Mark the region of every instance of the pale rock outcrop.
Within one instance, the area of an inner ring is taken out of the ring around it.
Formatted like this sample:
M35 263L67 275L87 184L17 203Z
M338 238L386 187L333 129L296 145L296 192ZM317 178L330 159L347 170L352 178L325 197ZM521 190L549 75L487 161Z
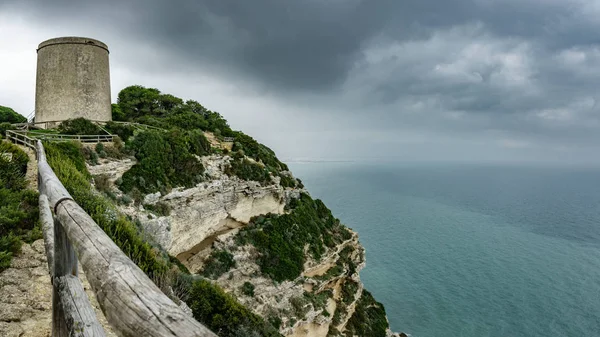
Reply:
M252 217L270 213L283 214L287 203L294 198L299 198L304 189L283 188L279 183L280 177L273 177L272 184L265 186L253 181L245 181L225 174L225 169L231 160L229 156L210 155L200 158L205 168L206 181L191 188L177 188L165 195L158 193L146 195L143 201L145 205L164 203L170 205L171 213L167 216L158 216L144 209L143 205L135 206L119 206L121 211L139 220L148 239L157 243L181 261L194 273L201 271L205 260L213 249L226 249L232 253L236 264L235 268L220 276L216 281L223 289L232 294L243 304L265 318L278 317L282 320L280 331L284 336L295 337L307 336L326 337L338 310L335 328L341 333L352 316L364 289L358 273L365 266L364 249L358 240L358 235L352 231L352 237L327 251L318 262L308 257L302 275L295 280L277 283L262 274L257 262L260 253L251 245L237 247L234 238L238 231L249 222ZM302 308L302 317L297 317L297 310L291 305L291 299L305 298L305 292L317 294L330 290L331 296L327 300L324 308L317 308L310 302ZM353 271L346 270L341 274L328 276L327 272L340 263L340 254L345 247L351 247L349 258L354 267ZM113 182L126 171L117 164L112 163L103 170L103 164L97 166L94 173L99 174L112 170L119 173L110 177ZM342 289L347 282L356 283L353 294L343 299ZM254 287L254 296L247 296L241 289L244 282L250 282ZM388 331L388 337L402 336ZM131 168L131 162L123 162L124 167ZM291 176L290 172L281 172L286 175Z
M133 159L128 158L123 160L105 159L101 159L98 165L87 165L87 168L91 175L95 176L96 175L106 174L108 177L110 182L114 182L133 166L137 162Z
M245 181L238 178L227 176L224 171L231 158L227 156L212 155L201 158L205 169L207 181L189 189L177 188L162 197L159 193L145 195L144 204L155 204L159 202L168 204L172 210L169 216L157 217L152 214L130 206L121 206L122 211L137 218L142 224L148 236L155 242L159 244L172 255L177 256L186 253L187 255L180 259L186 260L206 246L205 240L214 241L213 236L222 234L227 231L247 224L252 217L269 213L282 214L286 203L289 199L299 197L300 191L296 190L286 189L277 184L262 186L256 181ZM98 168L96 172L105 172Z

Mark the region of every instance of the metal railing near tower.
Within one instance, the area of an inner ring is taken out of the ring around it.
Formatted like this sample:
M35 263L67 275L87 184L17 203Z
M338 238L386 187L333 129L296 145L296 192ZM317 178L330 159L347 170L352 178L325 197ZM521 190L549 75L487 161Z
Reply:
M105 336L105 332L96 317L77 275L79 262L113 331L120 336L148 336L152 337L173 336L214 337L218 336L186 313L159 289L143 271L122 252L119 248L97 224L72 198L48 164L42 142L17 132L7 132L9 140L35 149L38 163L38 179L40 215L49 270L53 283L52 337L75 336Z

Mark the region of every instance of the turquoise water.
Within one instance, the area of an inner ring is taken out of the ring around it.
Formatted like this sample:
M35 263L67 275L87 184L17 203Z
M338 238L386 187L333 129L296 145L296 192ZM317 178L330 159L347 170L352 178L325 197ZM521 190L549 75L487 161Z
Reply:
M370 165L350 163L290 163L291 169L304 183L313 196L322 199L344 223L357 231L366 250L367 267L360 273L365 285L385 306L393 330L407 332L416 337L461 336L470 337L499 336L553 336L600 337L600 170L580 169L439 165Z

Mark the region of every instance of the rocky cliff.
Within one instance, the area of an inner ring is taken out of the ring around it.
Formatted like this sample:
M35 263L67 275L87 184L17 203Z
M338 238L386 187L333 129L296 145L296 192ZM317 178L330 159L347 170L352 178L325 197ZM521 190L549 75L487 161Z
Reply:
M225 254L232 261L223 269L208 276L243 304L276 326L284 336L363 336L358 326L370 323L361 321L369 314L365 311L376 309L380 315L384 308L366 292L358 274L365 264L364 249L360 244L356 233L348 230L348 238L328 247L316 258L308 253L309 247L305 247L305 261L301 274L294 279L277 281L261 271L259 250L251 243L240 243L239 234L256 217L263 215L282 215L289 211L286 205L308 192L302 188L283 187L280 183L280 177L272 177L272 181L267 184L243 180L225 173L231 160L230 155L212 155L200 157L205 169L205 180L191 188L176 188L165 194L158 193L146 195L141 203L119 206L122 212L138 220L149 240L159 245L182 262L193 274L206 274L206 264L214 261L216 252ZM132 159L118 160L104 160L101 164L88 167L92 175L105 175L112 183L133 165ZM385 325L386 335L391 336L384 312L382 322L371 322ZM113 185L113 193L118 195L120 191ZM290 172L284 172L288 176L293 178ZM157 212L157 207L164 211Z

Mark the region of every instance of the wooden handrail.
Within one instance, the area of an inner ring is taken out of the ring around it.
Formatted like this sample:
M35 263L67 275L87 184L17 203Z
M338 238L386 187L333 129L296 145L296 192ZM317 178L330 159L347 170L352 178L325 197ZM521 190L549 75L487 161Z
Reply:
M17 131L13 130L7 130L7 138L13 140L17 143L28 146L34 149L37 139L52 141L67 141L74 140L85 143L114 142L115 138L119 136L110 134L104 135L74 135L52 134L36 131L27 131L21 130ZM35 135L35 139L27 136L27 134L31 134Z
M134 122L114 121L110 121L110 122L118 124L136 126L144 128L147 128L159 130L165 130L162 128L158 127ZM53 121L33 122L28 124L35 125L43 125L47 127L49 123L50 124L55 124L64 122L66 120L62 120L58 121ZM105 125L109 121L89 120L91 122L101 125Z
M42 143L37 140L39 185L40 191L47 196L50 208L54 209L59 225L69 243L77 254L85 274L108 321L118 335L127 337L140 336L160 337L169 336L217 337L214 333L188 315L159 289L138 266L133 263L95 222L71 197L48 164ZM64 288L64 283L72 282L69 277L56 282ZM68 276L59 275L55 262L55 279ZM59 237L56 233L55 225L55 238ZM59 259L56 254L53 259Z
M6 137L14 143L26 146L31 148L35 150L36 148L36 140L20 132L17 132L13 130L7 130L6 133Z

